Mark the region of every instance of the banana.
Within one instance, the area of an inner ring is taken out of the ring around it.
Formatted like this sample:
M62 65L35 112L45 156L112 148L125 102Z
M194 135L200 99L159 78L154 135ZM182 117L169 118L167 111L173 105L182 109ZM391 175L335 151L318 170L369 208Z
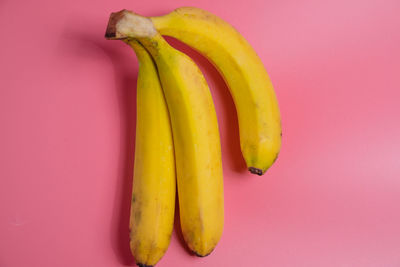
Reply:
M158 17L151 17L154 26L161 34L171 36L187 44L200 52L213 63L222 75L229 88L236 107L239 125L241 150L249 171L255 174L262 175L276 161L281 145L281 128L279 106L270 79L260 59L254 50L241 34L229 24L220 18L204 10L192 7L181 7L166 15Z
M170 124L169 115L155 65L151 57L145 49L137 42L131 40L127 42L134 50L140 64L137 85L137 114L136 137L133 187L130 223L130 246L136 262L140 266L154 266L161 258L168 248L173 227L176 191L176 183L175 166L172 133Z
M150 19L138 15L126 10L111 14L106 34L108 39L125 39L136 38L150 52L157 66L170 116L172 128L175 152L178 191L181 227L185 241L190 249L198 256L205 256L211 253L217 244L222 234L224 219L223 185L221 155L219 133L216 115L210 91L203 75L196 65L189 57L170 46L155 29Z

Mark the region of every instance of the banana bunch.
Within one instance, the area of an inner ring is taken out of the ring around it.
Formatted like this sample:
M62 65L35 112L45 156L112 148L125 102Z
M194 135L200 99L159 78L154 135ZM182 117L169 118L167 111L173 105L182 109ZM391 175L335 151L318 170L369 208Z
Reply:
M134 49L139 62L139 72L137 84L137 118L135 164L130 223L130 246L138 266L153 266L161 259L168 247L173 226L175 199L175 186L177 185L181 226L184 239L189 248L198 256L206 256L212 252L222 235L224 219L223 180L220 139L215 109L207 82L196 64L186 55L170 46L161 35L171 36L193 47L209 59L217 68L228 85L236 107L239 125L241 150L250 172L262 176L277 158L281 144L281 132L279 108L273 88L262 62L249 44L231 25L209 12L194 7L183 7L161 17L144 17L130 11L124 10L111 14L106 32L106 39L122 40Z

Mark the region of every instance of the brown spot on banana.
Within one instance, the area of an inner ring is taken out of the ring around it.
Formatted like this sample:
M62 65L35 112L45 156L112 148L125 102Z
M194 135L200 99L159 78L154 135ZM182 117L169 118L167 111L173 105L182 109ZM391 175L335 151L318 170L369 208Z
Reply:
M135 223L138 224L141 219L141 211L139 210L137 210L134 214Z
M262 170L258 168L253 167L249 167L248 170L253 174L259 175L260 176L264 174Z
M204 255L199 254L195 251L193 252L196 256L201 257L205 257L209 255L213 252L213 250L208 253Z

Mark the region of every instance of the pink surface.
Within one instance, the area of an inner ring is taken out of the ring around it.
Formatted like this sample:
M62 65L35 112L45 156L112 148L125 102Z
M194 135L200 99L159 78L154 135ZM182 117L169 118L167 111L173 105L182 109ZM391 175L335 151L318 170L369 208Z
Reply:
M400 118L399 98L400 94L400 4L399 0L275 1L249 0L228 3L222 0L190 1L171 0L163 1L55 1L49 0L22 1L1 0L0 5L1 44L0 133L0 267L95 266L125 266L133 263L128 244L128 222L133 162L135 119L135 85L138 66L133 52L120 42L105 41L103 37L109 13L124 8L146 15L159 15L183 5L195 5L219 15L234 25L253 45L265 64L274 83L281 108L283 129L283 147L279 159L263 178L247 174L240 152L234 106L222 79L206 60L183 45L177 45L194 57L206 75L215 101L220 125L224 166L226 215L224 234L216 250L207 258L198 258L188 254L177 231L173 235L169 250L157 266L303 266L312 267L363 266L400 266Z

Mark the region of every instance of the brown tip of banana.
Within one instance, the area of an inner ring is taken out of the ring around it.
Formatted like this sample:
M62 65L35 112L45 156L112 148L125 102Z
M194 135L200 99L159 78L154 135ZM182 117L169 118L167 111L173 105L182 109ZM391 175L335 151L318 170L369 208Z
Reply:
M264 173L261 169L253 167L249 167L248 170L253 174L259 175L260 176L264 174Z
M194 251L194 254L198 257L205 257L211 254L212 252L212 251L207 254L203 255L199 254L198 253Z
M125 9L122 10L118 12L112 13L111 14L108 23L105 35L105 38L111 40L120 39L116 37L117 33L116 25L121 18L124 17Z
M139 263L137 263L137 266L142 267L154 267L152 265L148 265Z

